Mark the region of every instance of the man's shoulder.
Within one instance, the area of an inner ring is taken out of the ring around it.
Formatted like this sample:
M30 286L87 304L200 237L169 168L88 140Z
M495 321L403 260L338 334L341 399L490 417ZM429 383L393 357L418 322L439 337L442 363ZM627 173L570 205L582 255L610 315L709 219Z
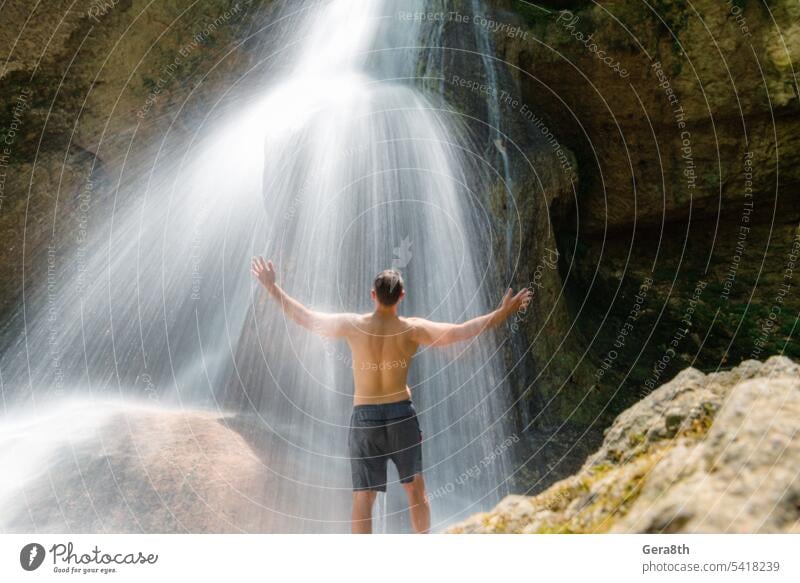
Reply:
M370 324L372 320L372 313L352 313L348 315L348 320L351 325L356 329L362 332L369 328Z
M399 317L402 326L406 328L407 331L413 332L419 330L423 326L426 321L424 318L416 317Z

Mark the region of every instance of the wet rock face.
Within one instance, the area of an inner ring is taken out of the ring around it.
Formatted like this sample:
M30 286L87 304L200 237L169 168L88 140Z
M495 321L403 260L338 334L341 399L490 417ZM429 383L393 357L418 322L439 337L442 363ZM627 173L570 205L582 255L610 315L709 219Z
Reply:
M540 312L527 330L537 379L530 401L531 416L545 427L565 418L577 428L607 422L690 364L705 372L778 353L800 358L796 327L800 296L789 291L798 283L797 259L800 255L800 208L794 202L800 171L800 101L792 67L800 57L797 3L788 0L771 3L704 0L690 4L671 2L525 2L493 0L498 25L493 35L499 56L513 69L520 101L544 121L562 147L575 154L579 180L575 192L564 188L547 204L548 224L538 212L530 215L530 241L551 225L559 253L559 272L538 295L549 308L564 300L567 309ZM539 198L534 187L522 188L518 198Z
M776 147L781 151L781 182L787 187L798 182L797 157L800 104L789 64L800 58L800 37L795 23L800 9L791 1L774 2L768 9L758 3L704 1L687 5L669 2L646 3L630 2L584 2L568 7L558 3L539 10L500 0L494 3L510 18L518 17L527 34L497 34L500 55L518 66L523 95L537 112L548 117L558 129L558 135L578 154L582 173L593 182L581 194L581 230L596 233L629 225L635 217L640 223L659 224L664 213L673 218L688 215L690 198L694 212L717 212L720 193L724 201L743 198L744 155L751 151L757 191L767 196L775 185Z
M510 496L490 512L476 516L450 529L455 533L486 532L542 533L546 532L800 532L800 516L797 511L800 488L797 467L800 456L800 366L785 357L772 357L764 363L748 361L730 371L705 375L694 369L686 370L616 418L600 447L575 475L561 481L535 497Z
M112 211L114 193L127 182L131 174L150 170L159 145L184 142L219 104L218 98L237 82L248 84L248 72L266 47L264 35L253 34L269 19L272 1L218 0L187 6L164 2L145 5L127 0L84 0L76 3L56 0L43 4L8 2L0 10L0 53L4 55L0 78L0 230L5 249L0 259L0 320L7 321L20 308L24 284L26 299L48 276L48 250L59 268L86 234L98 231ZM2 328L0 349L18 333L18 321Z

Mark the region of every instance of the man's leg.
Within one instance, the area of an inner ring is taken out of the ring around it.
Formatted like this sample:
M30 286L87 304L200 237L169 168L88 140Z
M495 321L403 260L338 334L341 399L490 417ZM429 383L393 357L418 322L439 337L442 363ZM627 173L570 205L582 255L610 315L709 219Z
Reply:
M372 530L371 513L377 492L370 490L353 491L353 499L351 520L352 524L352 533L357 534L371 534Z
M403 485L408 497L412 524L416 533L428 533L430 528L430 508L425 493L425 487L423 478L421 474L416 474L413 480Z

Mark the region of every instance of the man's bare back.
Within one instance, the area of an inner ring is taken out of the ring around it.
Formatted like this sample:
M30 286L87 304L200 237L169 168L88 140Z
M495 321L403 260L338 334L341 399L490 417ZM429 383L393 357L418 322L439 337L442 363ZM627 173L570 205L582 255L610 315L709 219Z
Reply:
M289 295L277 285L274 265L257 256L251 264L251 272L279 304L284 313L298 324L321 336L346 339L353 356L354 406L350 429L350 451L353 476L353 532L371 532L371 509L377 492L386 490L386 463L390 460L394 463L408 495L413 526L417 532L428 532L430 515L422 474L421 435L406 377L419 345L437 347L471 339L503 322L512 314L528 306L532 293L525 288L514 296L510 287L506 292L500 306L492 312L459 324L435 322L422 318L404 318L397 315L398 304L405 295L403 280L398 271L386 270L378 275L370 293L375 306L373 313L359 315L351 313L330 314L311 310Z
M352 365L354 381L354 404L374 404L394 402L412 398L407 384L407 377L412 359L419 345L414 339L413 327L407 319L391 314L386 315L371 313L353 317L353 331L346 338L352 353Z

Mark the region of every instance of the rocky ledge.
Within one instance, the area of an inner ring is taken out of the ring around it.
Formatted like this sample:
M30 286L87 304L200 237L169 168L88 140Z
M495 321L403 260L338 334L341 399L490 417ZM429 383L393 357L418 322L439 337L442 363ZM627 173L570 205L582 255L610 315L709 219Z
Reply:
M131 407L112 409L99 423L96 429L79 432L77 436L64 435L60 448L54 449L50 459L41 459L41 472L12 497L16 512L10 511L0 499L0 532L74 533L204 533L251 532L263 527L270 514L260 502L273 485L265 473L263 463L243 436L229 426L234 420L211 412ZM52 418L55 426L66 415L62 412ZM45 434L45 429L37 425L36 430Z
M641 532L645 533L710 532L715 533L800 532L800 367L786 357L772 357L763 363L750 360L729 371L707 374L690 367L619 415L606 432L601 448L589 457L579 472L533 497L509 496L490 512L475 515L447 530L453 533L556 533Z

